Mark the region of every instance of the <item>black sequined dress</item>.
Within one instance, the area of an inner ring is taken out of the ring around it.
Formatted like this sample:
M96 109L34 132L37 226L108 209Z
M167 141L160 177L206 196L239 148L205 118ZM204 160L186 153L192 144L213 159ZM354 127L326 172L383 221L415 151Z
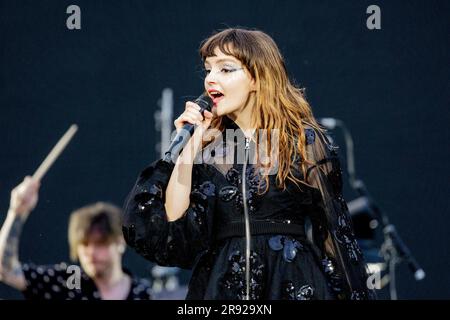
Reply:
M235 139L226 139L219 147L215 146L202 154L207 163L194 164L189 208L183 217L173 222L167 221L164 205L165 191L174 166L160 160L156 161L141 172L125 203L123 232L127 243L146 259L164 266L176 266L193 270L186 299L244 299L249 286L249 299L286 299L299 300L322 299L367 299L373 296L366 286L367 275L362 254L354 236L347 206L342 196L342 178L336 148L330 144L325 135L310 127L305 126L306 145L308 158L316 163L307 169L307 180L311 187L288 182L285 191L275 185L276 175L269 175L269 190L263 194L258 193L258 188L264 189L265 183L252 164L246 164L246 195L251 234L250 257L250 281L246 281L245 268L246 247L243 209L242 178L244 165L239 163L235 155L231 165L212 164L210 157L217 159L245 147ZM238 129L237 125L226 117L226 129ZM309 223L313 234L308 237L305 230Z

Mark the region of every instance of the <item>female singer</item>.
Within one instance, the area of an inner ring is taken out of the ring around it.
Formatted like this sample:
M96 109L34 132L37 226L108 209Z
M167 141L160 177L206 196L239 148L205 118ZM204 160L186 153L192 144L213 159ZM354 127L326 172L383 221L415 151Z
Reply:
M193 269L187 299L290 299L299 300L322 299L366 299L372 296L366 285L367 275L363 256L355 239L346 203L342 196L342 178L336 147L330 144L323 129L314 118L311 108L300 90L290 82L281 53L272 38L261 31L242 29L225 29L203 41L199 51L205 67L204 91L214 100L212 112L200 113L200 105L187 101L184 112L173 122L179 131L185 123L196 124L196 130L174 163L158 160L142 171L125 203L124 234L127 243L144 257L160 265ZM312 237L305 232L308 220L312 227Z

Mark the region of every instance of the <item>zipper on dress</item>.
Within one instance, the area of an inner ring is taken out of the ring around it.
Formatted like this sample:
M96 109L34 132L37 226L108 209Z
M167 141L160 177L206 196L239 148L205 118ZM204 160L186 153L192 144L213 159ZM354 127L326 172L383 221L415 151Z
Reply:
M250 246L251 246L250 220L248 212L247 201L247 195L246 188L247 190L246 181L246 173L248 157L249 145L250 139L247 137L245 137L245 152L243 168L242 175L242 188L243 204L245 224L245 238L246 242L245 249L245 259L246 263L245 272L246 290L246 294L244 300L250 300L250 254L251 250Z

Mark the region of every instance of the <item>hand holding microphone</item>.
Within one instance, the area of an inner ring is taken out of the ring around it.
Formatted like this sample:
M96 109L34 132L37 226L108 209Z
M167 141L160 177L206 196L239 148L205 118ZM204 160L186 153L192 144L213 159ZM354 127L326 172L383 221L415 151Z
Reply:
M197 138L201 138L206 129L210 126L213 116L211 110L213 103L212 99L204 93L193 102L190 101L186 102L185 111L173 122L177 130L177 134L171 143L168 150L165 154L164 161L174 163L185 146L193 135ZM196 131L194 125L198 126Z
M174 122L174 124L178 133L181 128L189 131L189 125L195 125L200 126L204 129L208 128L212 120L213 115L210 107L208 108L209 102L204 98L210 98L202 95L194 102L188 101L185 105L185 110ZM188 126L184 125L188 124ZM201 100L201 102L198 101Z

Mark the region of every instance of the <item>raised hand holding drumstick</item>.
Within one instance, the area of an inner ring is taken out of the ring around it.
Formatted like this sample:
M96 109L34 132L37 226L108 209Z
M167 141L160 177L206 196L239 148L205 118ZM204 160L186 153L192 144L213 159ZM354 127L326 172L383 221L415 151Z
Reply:
M32 177L26 176L23 182L13 189L11 193L10 207L5 221L0 231L0 280L9 285L19 290L24 290L26 286L26 281L21 266L18 255L19 240L22 228L29 214L35 207L38 201L38 193L40 185L40 181L45 174L70 141L77 130L77 125L72 125L59 141L36 171Z

